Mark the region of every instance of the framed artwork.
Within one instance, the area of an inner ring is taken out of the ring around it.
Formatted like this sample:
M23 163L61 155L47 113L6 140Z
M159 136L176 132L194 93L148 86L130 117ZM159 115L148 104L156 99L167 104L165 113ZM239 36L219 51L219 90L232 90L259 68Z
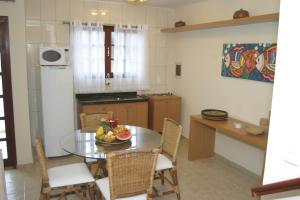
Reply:
M227 77L239 78L274 83L275 69L276 60L277 44L275 43L247 43L245 44L224 44L223 47L222 70L222 76Z

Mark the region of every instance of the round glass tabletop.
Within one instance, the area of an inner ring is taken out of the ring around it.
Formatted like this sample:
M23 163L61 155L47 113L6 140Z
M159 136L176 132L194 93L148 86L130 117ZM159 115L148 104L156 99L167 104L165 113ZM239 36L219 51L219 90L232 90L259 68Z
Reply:
M102 144L96 143L95 132L90 133L88 132L81 132L81 130L76 130L74 134L69 134L62 137L60 143L61 148L65 150L66 152L80 156L88 158L101 159L106 159L106 154L114 151L127 150L137 149L138 150L150 150L155 148L159 148L161 144L161 135L153 130L148 129L134 126L125 126L131 131L132 135L131 139L124 143L120 144Z

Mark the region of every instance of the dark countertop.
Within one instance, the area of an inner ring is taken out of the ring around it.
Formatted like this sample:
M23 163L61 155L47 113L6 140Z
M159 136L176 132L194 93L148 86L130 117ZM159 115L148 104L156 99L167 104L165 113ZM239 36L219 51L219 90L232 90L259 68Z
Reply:
M82 94L76 94L76 97L79 103L82 104L109 104L122 103L141 102L147 101L148 99L144 97L137 95L137 92L119 92L117 93L102 93Z

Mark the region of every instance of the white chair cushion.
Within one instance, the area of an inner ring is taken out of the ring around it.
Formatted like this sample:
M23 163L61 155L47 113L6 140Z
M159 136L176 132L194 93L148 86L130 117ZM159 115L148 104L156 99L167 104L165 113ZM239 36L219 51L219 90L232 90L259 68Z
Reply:
M157 159L156 170L157 171L168 169L173 168L173 165L171 160L164 155L163 154L159 154Z
M89 158L87 158L85 159L86 163L90 163L97 162L97 159Z
M110 194L109 183L109 179L107 178L104 178L97 180L96 183L100 190L102 194L105 198L105 200L110 200ZM147 200L147 194L140 194L142 195L138 195L130 197L121 198L115 199L118 200Z
M60 187L69 185L80 184L84 183L93 182L94 180L93 176L92 176L87 167L84 163L76 163L72 164L66 165L50 168L46 171L48 171L49 181L50 187Z

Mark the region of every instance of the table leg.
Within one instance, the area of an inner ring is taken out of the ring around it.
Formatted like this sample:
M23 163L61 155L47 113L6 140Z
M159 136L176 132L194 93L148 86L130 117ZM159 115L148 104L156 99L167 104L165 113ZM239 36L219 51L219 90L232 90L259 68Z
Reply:
M190 127L189 144L188 159L191 160L195 160L201 158L206 158L210 157L214 155L215 135L215 129L204 125L192 119L190 121Z
M97 164L97 168L95 174L93 175L97 178L103 178L108 176L108 172L106 168L106 160L104 159L99 159Z

